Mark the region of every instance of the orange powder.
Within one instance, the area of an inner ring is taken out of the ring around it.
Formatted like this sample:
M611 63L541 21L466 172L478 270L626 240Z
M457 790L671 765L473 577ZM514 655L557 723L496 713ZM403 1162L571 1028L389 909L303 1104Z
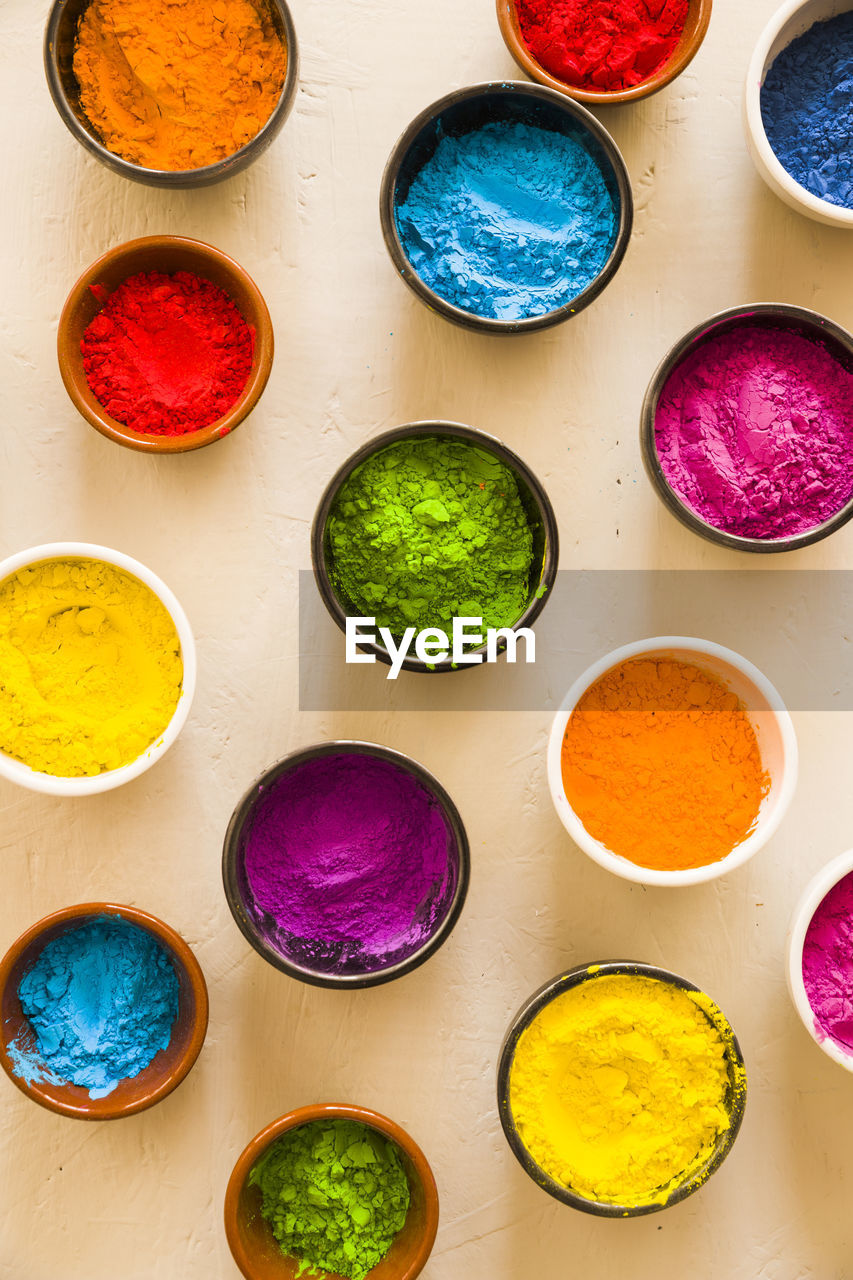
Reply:
M570 717L562 745L562 777L567 799L588 832L612 851L645 868L670 870L700 867L721 860L750 834L771 781L762 764L755 733L742 703L718 679L695 666L675 660L634 659L621 664L602 676L585 694Z

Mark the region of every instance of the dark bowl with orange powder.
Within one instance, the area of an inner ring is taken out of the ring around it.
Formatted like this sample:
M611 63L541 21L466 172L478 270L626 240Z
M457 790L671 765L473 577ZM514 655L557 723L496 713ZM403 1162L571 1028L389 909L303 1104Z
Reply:
M225 253L200 241L174 236L151 236L121 244L100 257L80 276L69 294L60 317L56 342L61 378L75 407L91 426L112 441L138 451L158 454L185 452L206 446L229 435L254 410L270 376L274 351L274 336L271 318L260 290L245 270ZM85 333L107 299L125 282L144 273L172 274L184 271L214 285L232 301L252 333L251 365L242 389L227 411L207 425L173 434L138 430L113 416L98 399L88 379L80 345Z
M784 818L796 786L799 755L792 720L776 688L753 664L729 649L701 639L665 636L633 643L604 656L574 682L553 722L547 761L549 787L558 816L577 845L601 866L625 879L649 885L683 886L712 880L743 864L770 840ZM656 668L642 688L637 670L641 664ZM628 714L630 724L608 723L608 717ZM733 810L732 789L741 795L740 810Z
M285 0L254 0L261 7L284 51L285 67L282 87L271 113L255 135L223 159L194 168L161 169L131 162L109 149L101 134L88 117L81 103L81 87L73 66L74 52L80 21L91 0L54 0L49 13L44 40L44 66L51 96L66 127L88 152L115 173L142 184L173 189L205 187L227 179L244 170L265 152L281 129L292 107L298 83L298 45L292 16Z

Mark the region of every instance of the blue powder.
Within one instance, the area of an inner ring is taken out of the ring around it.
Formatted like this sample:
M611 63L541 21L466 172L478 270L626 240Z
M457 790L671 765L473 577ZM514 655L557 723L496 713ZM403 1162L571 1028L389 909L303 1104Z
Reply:
M853 209L853 12L846 12L826 21L816 23L781 52L768 70L761 93L762 118L768 140L779 161L792 177L814 195L838 206Z
M18 993L23 1011L36 1034L37 1051L25 1045L23 1036L9 1047L14 1069L27 1081L69 1082L88 1089L92 1099L105 1097L114 1090L120 1080L135 1077L169 1041L178 1010L178 982L174 967L159 942L145 930L120 919L105 917L65 933L49 942L19 984Z
M421 279L447 302L478 316L513 321L544 315L572 301L601 273L615 245L620 215L597 161L579 138L522 122L492 121L466 134L441 136L435 150L411 182L406 199L396 208L397 230L406 255Z

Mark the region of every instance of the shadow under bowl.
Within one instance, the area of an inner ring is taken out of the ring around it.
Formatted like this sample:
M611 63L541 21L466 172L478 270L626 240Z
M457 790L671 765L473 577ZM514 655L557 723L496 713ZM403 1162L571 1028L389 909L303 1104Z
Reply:
M91 0L55 0L50 10L44 37L43 57L46 77L51 96L62 120L76 140L92 155L113 172L142 184L170 189L199 188L218 183L243 171L266 151L282 127L293 105L298 79L298 49L294 24L286 0L264 0L274 27L285 48L286 66L282 91L270 117L258 134L237 151L217 163L189 170L155 170L125 160L108 149L82 109L79 84L73 68L74 49L80 19Z
M384 432L359 448L335 473L323 494L314 519L311 535L312 567L319 592L327 610L339 628L345 632L348 617L361 616L363 610L348 599L336 572L329 531L329 519L341 489L355 470L370 457L396 442L424 437L464 441L494 456L512 471L533 538L533 559L529 574L527 604L522 614L512 625L513 630L532 626L547 604L556 581L559 556L559 539L557 522L552 505L540 481L526 464L501 441L485 433L458 423L442 421L427 421L409 424ZM429 664L409 654L404 660L401 669L431 674L474 669L474 664L454 665L451 657ZM374 654L380 662L391 666L392 658L387 648L377 641L357 645L362 652ZM485 655L486 644L466 651L472 655ZM506 642L500 640L497 652L505 652Z
M114 1120L140 1112L160 1102L184 1080L198 1057L205 1038L208 1021L208 994L201 967L187 943L168 924L135 907L104 902L91 902L62 909L38 921L12 945L0 963L0 1064L15 1085L27 1096L45 1108L62 1115L83 1120ZM107 1097L94 1099L85 1088L67 1082L57 1083L35 1080L28 1082L16 1073L9 1051L9 1044L20 1041L22 1046L37 1053L37 1038L22 1009L18 993L19 983L36 962L45 945L62 935L105 918L119 919L152 935L172 962L178 982L178 1013L167 1048L161 1049L147 1066L133 1078L122 1079Z
M168 454L191 451L216 442L232 432L255 408L266 386L272 366L274 347L272 320L262 294L248 273L228 255L205 243L183 237L164 235L147 237L123 243L96 260L76 282L65 303L59 320L57 345L60 373L67 392L78 411L96 430L114 442L142 452ZM254 333L253 359L247 382L229 412L203 428L178 435L140 432L111 417L91 390L86 377L80 345L88 325L104 306L92 292L92 286L101 286L111 295L125 280L141 273L159 272L169 275L181 271L189 272L213 283L228 295Z
M251 1171L269 1147L286 1132L314 1121L349 1120L369 1126L396 1144L410 1188L410 1206L405 1223L384 1259L368 1272L369 1280L415 1280L425 1265L435 1241L439 1216L439 1202L434 1176L425 1155L411 1137L395 1122L380 1114L360 1107L342 1104L317 1104L300 1108L281 1117L264 1128L247 1146L236 1162L226 1190L224 1215L226 1235L233 1258L246 1280L295 1280L299 1267L297 1260L283 1253L261 1211L262 1198L259 1188L248 1183ZM344 1280L334 1273L324 1273L324 1280Z
M222 870L225 895L236 924L248 942L263 959L288 976L311 985L339 989L355 989L384 984L414 971L435 953L447 940L460 917L467 894L470 875L470 857L468 837L462 819L451 797L432 774L408 756L377 744L347 740L337 740L294 751L262 774L245 793L233 812L224 840ZM245 865L246 848L253 817L260 799L280 778L307 763L324 757L372 756L413 777L439 806L448 835L448 865L453 881L441 914L426 940L384 967L370 968L347 965L336 971L332 957L327 968L312 967L297 948L288 951L280 928L254 903Z
M730 1119L727 1129L719 1134L713 1150L702 1167L673 1189L662 1203L626 1205L595 1201L575 1192L555 1179L536 1162L521 1138L512 1112L510 1082L513 1061L520 1037L547 1005L567 991L587 982L614 975L655 979L686 992L700 992L700 988L674 973L654 965L624 960L610 960L575 966L551 979L525 1001L512 1020L503 1041L498 1062L497 1089L499 1115L504 1134L513 1154L530 1178L553 1198L570 1207L601 1218L640 1217L671 1207L695 1193L722 1164L732 1148L741 1126L746 1104L746 1080L744 1062L738 1041L728 1021L717 1007L714 1019L702 1010L725 1044L728 1081L725 1103Z

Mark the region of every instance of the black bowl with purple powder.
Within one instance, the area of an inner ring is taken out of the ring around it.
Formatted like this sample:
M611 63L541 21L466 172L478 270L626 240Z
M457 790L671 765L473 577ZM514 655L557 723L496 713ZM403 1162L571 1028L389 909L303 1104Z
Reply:
M470 862L468 841L459 813L447 793L426 770L403 754L366 742L336 741L294 752L264 773L248 790L235 809L226 834L223 853L223 879L227 900L240 930L259 954L288 975L322 987L362 987L386 982L414 970L443 944L457 921L467 892Z

